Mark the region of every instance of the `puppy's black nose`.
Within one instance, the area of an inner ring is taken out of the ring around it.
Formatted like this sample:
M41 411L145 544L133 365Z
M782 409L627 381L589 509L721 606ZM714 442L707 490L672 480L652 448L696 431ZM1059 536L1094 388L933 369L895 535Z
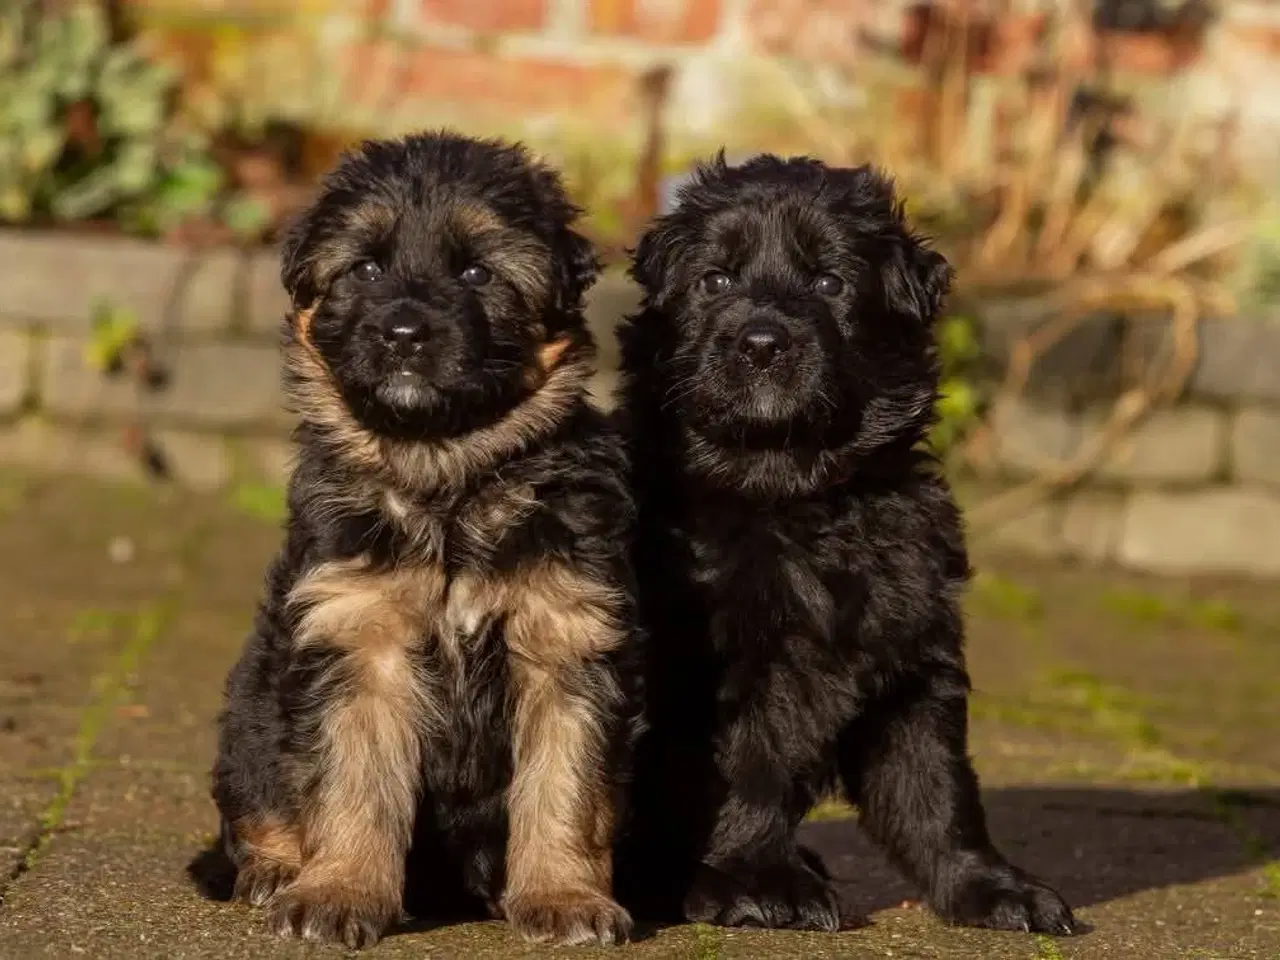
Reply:
M773 363L777 357L786 352L791 345L791 336L781 324L771 320L754 320L747 323L740 332L737 341L737 348L747 361L759 369L765 369Z
M381 324L380 331L385 343L404 353L411 353L421 348L429 336L429 330L424 318L411 311L398 311L387 317Z

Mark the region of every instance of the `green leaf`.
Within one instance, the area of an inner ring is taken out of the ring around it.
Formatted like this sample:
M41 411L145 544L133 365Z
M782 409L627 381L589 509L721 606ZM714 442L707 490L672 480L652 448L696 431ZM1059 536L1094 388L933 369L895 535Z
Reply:
M106 370L124 348L137 337L140 326L139 320L133 311L100 301L94 308L91 320L91 335L86 348L86 361L96 369Z

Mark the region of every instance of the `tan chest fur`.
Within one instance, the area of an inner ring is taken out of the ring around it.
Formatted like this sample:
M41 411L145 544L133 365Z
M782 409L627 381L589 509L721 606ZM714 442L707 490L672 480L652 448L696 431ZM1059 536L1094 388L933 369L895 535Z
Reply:
M293 589L289 602L302 612L294 639L297 648L320 645L342 651L362 672L383 675L410 654L437 652L440 670L459 667L467 643L498 620L505 624L504 638L511 654L548 669L558 661L605 650L618 639L614 613L619 599L611 587L593 581L566 565L534 558L514 571L496 572L488 562L505 532L539 506L528 485L497 485L446 515L419 509L397 492L383 490L377 495L385 517L405 535L412 549L394 566L375 566L367 555L322 564L308 573ZM444 550L449 549L454 563L465 572L445 575Z

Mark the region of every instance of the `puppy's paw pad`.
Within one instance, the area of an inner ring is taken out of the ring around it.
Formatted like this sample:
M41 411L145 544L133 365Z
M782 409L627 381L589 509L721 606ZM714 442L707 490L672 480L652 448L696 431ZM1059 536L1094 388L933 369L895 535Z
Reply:
M299 937L310 941L342 943L353 950L369 947L376 944L399 911L394 903L380 901L374 897L343 889L319 888L302 889L296 886L285 890L275 897L270 906L269 926L276 934L286 937Z
M953 894L950 907L945 914L952 922L970 926L1068 936L1076 934L1077 928L1071 909L1057 892L1043 883L1016 870L995 868L966 879Z
M256 860L245 864L237 873L233 893L233 899L257 907L265 905L270 899L289 885L298 875L295 867L274 861Z
M841 913L839 901L831 884L804 864L798 862L763 866L735 865L724 869L703 865L692 889L686 899L684 912L687 920L723 926L748 926L835 932L841 925Z
M625 909L608 897L589 891L565 891L507 897L503 903L503 913L513 928L525 939L533 942L566 945L594 942L602 944L621 944L628 940L632 927L632 919Z

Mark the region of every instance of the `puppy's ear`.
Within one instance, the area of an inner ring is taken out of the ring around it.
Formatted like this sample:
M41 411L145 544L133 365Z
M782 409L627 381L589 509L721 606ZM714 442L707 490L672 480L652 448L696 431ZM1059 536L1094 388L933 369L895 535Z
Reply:
M913 315L926 322L931 322L936 319L950 290L955 271L942 254L928 247L922 240L908 234L893 245L893 251L883 266L883 286L887 307L892 313Z
M642 288L648 301L658 306L665 298L665 292L670 272L676 260L681 241L680 233L675 224L664 218L659 218L641 237L632 254L629 271L632 277Z
M600 263L593 244L585 237L569 227L564 227L561 231L554 245L553 258L555 277L555 307L562 312L581 310L583 294L594 283L600 272Z
M308 252L314 248L315 216L313 211L307 210L295 218L286 230L282 244L280 275L281 281L295 307L304 308L314 303L318 292L315 286L312 271L313 265Z

